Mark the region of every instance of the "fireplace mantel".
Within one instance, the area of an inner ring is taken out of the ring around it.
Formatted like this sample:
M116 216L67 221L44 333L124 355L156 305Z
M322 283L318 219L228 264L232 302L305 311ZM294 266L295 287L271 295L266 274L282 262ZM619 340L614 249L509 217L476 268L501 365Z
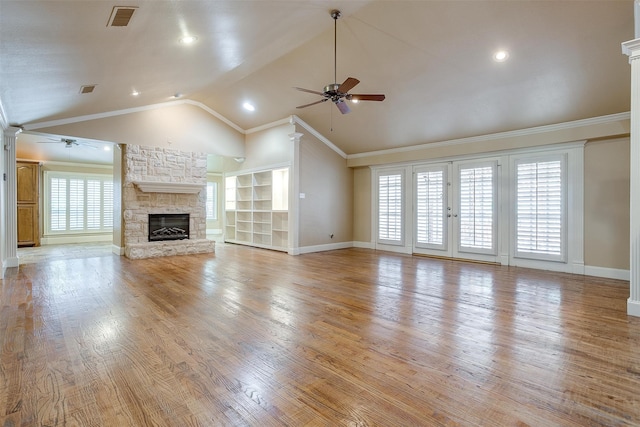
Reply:
M187 193L194 194L200 192L205 186L204 184L167 182L145 181L133 181L140 191L144 192L165 193Z

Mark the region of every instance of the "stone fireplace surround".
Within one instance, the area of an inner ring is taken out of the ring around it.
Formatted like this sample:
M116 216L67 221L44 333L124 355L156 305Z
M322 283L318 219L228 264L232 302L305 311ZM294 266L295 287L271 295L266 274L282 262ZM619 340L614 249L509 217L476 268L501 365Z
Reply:
M157 147L152 147L128 144L123 147L123 189L122 196L125 257L133 259L215 252L215 242L206 238L206 173L207 155L203 153L193 153ZM189 239L181 240L149 242L148 214L189 213L189 224L190 234Z

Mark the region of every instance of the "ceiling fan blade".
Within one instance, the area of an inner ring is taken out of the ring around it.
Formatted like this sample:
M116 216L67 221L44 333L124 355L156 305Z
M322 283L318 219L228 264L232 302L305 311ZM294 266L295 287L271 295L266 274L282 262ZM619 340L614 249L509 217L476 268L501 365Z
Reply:
M346 93L360 82L357 78L349 77L338 87L337 91L342 93Z
M340 100L334 103L336 104L336 105L342 114L346 114L350 112L350 109L346 102L343 101L345 100Z
M307 107L318 104L324 102L328 100L328 98L326 98L315 102L299 106L295 107L299 109Z
M298 87L294 87L294 89L301 91L310 93L319 95L324 96L324 93L322 92L306 89Z
M349 98L350 100L359 101L382 101L386 98L384 94L352 94Z

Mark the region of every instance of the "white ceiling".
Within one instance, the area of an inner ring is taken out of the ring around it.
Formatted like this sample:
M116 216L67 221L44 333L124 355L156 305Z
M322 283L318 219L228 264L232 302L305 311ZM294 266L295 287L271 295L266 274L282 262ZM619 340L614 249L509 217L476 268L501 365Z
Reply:
M619 44L633 38L633 0L583 1L224 1L18 1L0 0L0 98L7 123L22 125L131 108L168 101L173 93L203 103L246 130L296 114L348 154L352 154L520 129L623 112L630 109L630 65ZM352 75L362 81L351 93L385 93L385 102L363 102L351 106L352 112L344 116L329 102L302 109L294 107L320 99L316 95L292 90L297 86L319 91L333 80L333 24L329 10L338 8L344 13L338 23L337 83ZM106 25L114 5L138 7L128 28L113 28ZM493 62L492 53L501 47L511 52L508 62ZM188 32L199 37L195 45L182 46L177 39ZM93 94L79 95L80 85L98 84ZM241 107L245 99L253 102L258 110L250 114ZM134 88L142 93L136 98L129 94Z

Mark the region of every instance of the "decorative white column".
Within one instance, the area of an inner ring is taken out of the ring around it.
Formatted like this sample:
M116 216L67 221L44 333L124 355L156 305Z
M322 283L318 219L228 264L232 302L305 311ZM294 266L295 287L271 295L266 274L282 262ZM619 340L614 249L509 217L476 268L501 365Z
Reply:
M631 89L630 164L630 296L627 303L627 314L640 317L640 38L623 43L622 48L623 53L629 56L629 61L631 65Z
M299 255L299 224L300 202L300 188L299 184L300 176L299 172L300 156L300 140L304 134L295 132L288 135L293 144L292 160L290 174L290 179L289 214L289 249L288 253L291 255Z
M3 267L16 267L20 264L17 255L17 185L16 162L16 138L22 129L15 127L9 127L3 132L4 140L4 173L3 178L5 186L5 237L2 243L4 245L2 253L4 256Z

